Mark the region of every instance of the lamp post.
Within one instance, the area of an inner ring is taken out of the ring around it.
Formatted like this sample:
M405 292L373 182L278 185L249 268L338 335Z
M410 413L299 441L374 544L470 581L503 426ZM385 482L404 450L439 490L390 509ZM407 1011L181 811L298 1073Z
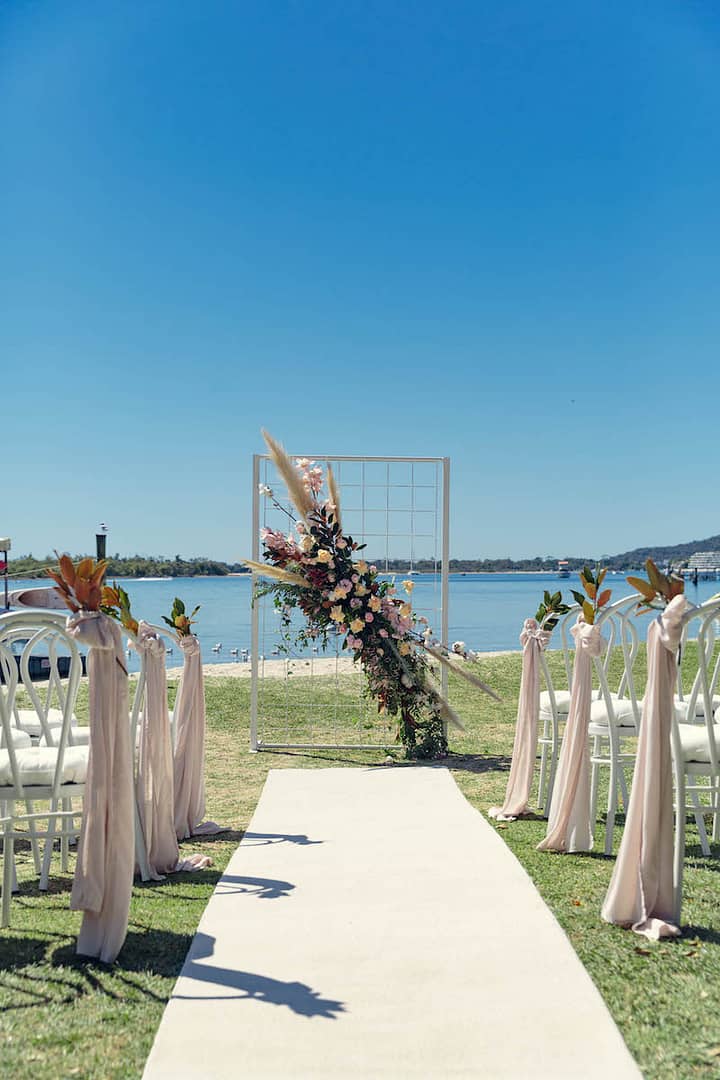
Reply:
M100 523L99 527L100 531L96 533L96 557L98 561L106 558L106 545L108 528L104 523Z
M8 538L0 538L0 550L2 553L2 559L0 559L0 573L2 573L4 581L4 605L6 610L9 609L8 576L8 551L11 550L11 540Z

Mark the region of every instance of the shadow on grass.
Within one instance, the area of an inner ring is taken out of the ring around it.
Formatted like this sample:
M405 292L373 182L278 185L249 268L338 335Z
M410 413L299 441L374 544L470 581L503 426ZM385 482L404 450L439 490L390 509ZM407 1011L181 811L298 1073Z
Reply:
M512 760L511 756L450 753L445 762L446 766L452 771L458 771L471 772L477 774L483 774L491 772L509 772Z

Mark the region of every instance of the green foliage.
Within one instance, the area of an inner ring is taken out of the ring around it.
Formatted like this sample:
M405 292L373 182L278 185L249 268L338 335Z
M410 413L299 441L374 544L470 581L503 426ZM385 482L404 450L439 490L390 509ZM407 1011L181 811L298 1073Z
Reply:
M200 605L196 606L188 617L184 602L179 598L175 596L170 618L163 615L162 618L167 625L172 628L179 638L192 635L191 625L195 622L194 617L196 613L200 610Z
M556 626L560 616L566 613L570 610L569 606L562 601L562 595L560 590L552 594L547 590L545 590L543 600L539 606L535 617L542 629L552 631Z

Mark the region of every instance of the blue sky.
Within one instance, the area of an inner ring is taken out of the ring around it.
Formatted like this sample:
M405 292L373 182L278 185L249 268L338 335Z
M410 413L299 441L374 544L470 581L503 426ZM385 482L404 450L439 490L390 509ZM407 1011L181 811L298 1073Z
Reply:
M712 3L440 2L132 2L15 0L0 6L0 358L3 372L3 507L0 534L13 537L15 553L89 549L99 520L110 523L110 550L239 558L250 551L251 458L264 425L293 450L341 454L448 455L452 458L452 554L461 557L599 554L646 544L679 542L720 532L717 491L720 450L720 201L720 14Z

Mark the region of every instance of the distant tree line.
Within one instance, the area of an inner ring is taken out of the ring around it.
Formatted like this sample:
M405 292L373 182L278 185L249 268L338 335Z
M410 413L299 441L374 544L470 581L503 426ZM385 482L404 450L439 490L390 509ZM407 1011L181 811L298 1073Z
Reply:
M231 563L205 558L182 559L178 554L174 558L166 557L152 557L137 555L122 558L117 553L109 559L107 577L112 578L214 576L223 576L233 573L248 572L242 563ZM9 561L8 570L12 576L29 578L44 577L44 567L57 565L57 558L53 555L47 555L41 560L30 554ZM78 554L71 557L75 560L84 557Z
M117 553L109 560L108 577L161 577L222 576L232 573L245 573L248 569L241 563L231 563L203 558L182 559L179 554L174 557L151 557L136 555L122 558ZM649 556L661 567L670 566L679 569L686 565L691 555L698 551L720 551L720 534L712 537L676 545L637 548L617 555L602 555L600 561L611 570L626 571L641 568ZM536 572L557 570L558 558L537 556L525 559L500 558L492 559L451 559L449 565L451 573L511 572L515 571ZM8 570L12 576L41 577L46 566L56 566L57 560L53 554L38 560L30 554L10 560ZM407 572L410 568L408 559L375 560L379 570L399 573ZM418 572L432 573L440 569L440 563L430 559L421 559L412 562L412 569ZM568 570L579 571L585 564L592 565L598 560L595 556L575 557L567 556Z

